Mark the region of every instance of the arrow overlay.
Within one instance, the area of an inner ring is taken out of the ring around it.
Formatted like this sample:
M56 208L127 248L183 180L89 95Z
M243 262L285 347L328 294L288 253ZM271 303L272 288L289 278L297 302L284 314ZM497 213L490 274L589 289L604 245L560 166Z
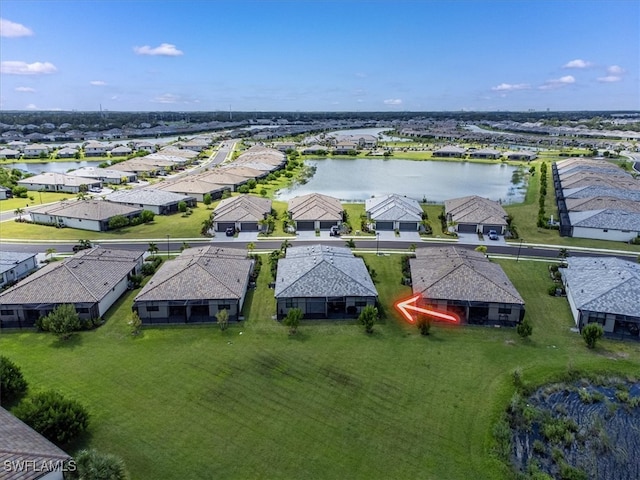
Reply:
M415 323L413 316L415 312L435 319L457 324L459 324L460 320L458 316L454 314L446 313L436 310L416 306L416 304L422 295L418 294L406 300L397 302L394 306L405 318L411 324Z

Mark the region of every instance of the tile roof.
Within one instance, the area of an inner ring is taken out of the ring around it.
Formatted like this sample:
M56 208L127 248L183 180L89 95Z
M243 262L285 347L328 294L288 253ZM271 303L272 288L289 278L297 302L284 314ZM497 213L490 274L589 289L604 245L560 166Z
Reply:
M221 200L213 212L214 216L214 221L219 222L256 222L265 218L265 216L271 212L272 202L270 199L250 195L242 194L241 195Z
M99 301L112 291L110 290L133 270L143 253L136 251L109 249L98 246L80 252L59 262L53 262L40 269L0 294L0 303L7 304L34 304L93 303Z
M36 254L24 252L17 252L13 251L1 250L0 253L0 275L3 273L12 269L17 265L35 256Z
M195 201L194 197L168 191L165 191L154 188L139 188L141 189L123 190L119 190L107 195L105 198L108 201L118 203L131 203L147 205L155 205L159 206L177 203L181 201Z
M333 220L342 221L342 216L343 208L339 200L335 198L317 193L310 194L296 197L290 200L288 206L288 210L291 214L293 220Z
M640 232L640 213L628 212L623 210L607 209L602 210L595 210L575 212L569 212L570 224L575 227L581 227L603 229L610 229Z
M55 185L78 186L83 184L92 185L100 182L95 179L82 177L66 174L51 172L45 172L45 173L29 177L18 181L17 183L22 185L29 184Z
M496 201L474 195L447 200L444 203L446 214L451 216L453 221L457 223L476 224L503 225L507 225L506 218L508 215L502 206Z
M572 211L602 210L606 209L623 210L629 212L640 212L640 201L635 202L631 200L621 199L613 197L588 197L586 198L570 198L566 200L567 210Z
M279 260L276 280L275 293L275 298L353 296L366 297L377 296L377 291L372 281L362 258L354 257L349 249L315 245L302 247L292 247L287 250L286 257Z
M618 188L614 186L584 186L582 187L562 190L566 199L573 198L604 197L610 197L640 202L640 192L635 190L627 190L622 188Z
M420 205L416 200L395 194L391 194L386 196L369 198L365 200L365 209L371 219L379 221L404 221L421 222L423 210Z
M29 465L41 466L51 461L55 465L57 461L64 461L72 459L69 455L30 427L4 409L0 407L0 462L3 480L34 480L43 477L43 470L39 468L25 468L21 471L17 468L11 470L5 469L6 462L17 462L21 461L34 463Z
M247 257L246 251L237 249L226 249L211 246L187 249L178 257L170 261L164 262L161 267L135 298L134 302L144 301L231 299L241 299L245 294L254 260Z
M104 221L109 219L117 215L134 215L141 212L142 208L133 207L105 201L101 200L80 200L76 201L63 201L55 204L42 206L32 209L30 213L91 220Z
M195 174L178 180L158 183L154 185L154 188L174 192L181 193L204 194L219 191L229 187L226 185L216 183L210 178L201 174Z
M613 257L569 257L567 261L568 267L560 270L565 284L570 292L577 309L581 310L631 316L640 318L640 264Z
M441 299L476 302L524 304L523 299L513 285L499 265L489 261L484 254L470 250L452 247L422 249L416 258L410 260L412 284L414 293L420 293L425 298L436 300Z
M242 163L253 162L269 164L274 166L278 166L286 163L286 155L278 150L261 146L252 146L252 147L243 152L233 163Z

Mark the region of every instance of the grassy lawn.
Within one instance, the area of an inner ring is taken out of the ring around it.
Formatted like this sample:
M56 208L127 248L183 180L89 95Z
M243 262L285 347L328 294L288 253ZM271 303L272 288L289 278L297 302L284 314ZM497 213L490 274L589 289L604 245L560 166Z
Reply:
M59 201L67 199L75 199L77 195L70 193L40 192L29 191L27 198L11 198L3 200L0 200L0 211L13 211L18 208L25 208L28 204L30 207Z
M547 296L546 263L501 261L524 298L534 329L531 339L523 342L512 329L433 327L431 337L422 337L392 311L392 302L409 294L409 288L401 285L399 256L363 256L376 273L384 317L369 337L355 321L303 321L298 334L290 337L283 326L271 319L275 309L266 256L256 290L249 294L244 311L246 320L222 332L215 326L144 328L141 337L131 338L126 325L135 291L129 293L108 313L106 324L95 331L81 333L64 343L49 335L29 332L2 332L0 350L20 366L33 391L52 387L85 404L92 415L89 434L73 448L90 446L122 456L135 479L284 478L344 478L346 471L349 478L509 479L513 477L492 453L491 429L512 396L511 373L521 367L526 382L545 382L572 368L637 375L640 365L640 344L602 341L595 351L589 351L577 335L569 331L572 321L566 300Z

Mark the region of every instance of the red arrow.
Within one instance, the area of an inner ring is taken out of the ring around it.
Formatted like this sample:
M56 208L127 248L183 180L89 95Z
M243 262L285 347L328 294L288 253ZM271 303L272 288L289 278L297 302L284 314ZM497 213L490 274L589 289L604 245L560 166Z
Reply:
M448 322L459 324L460 320L458 316L454 314L446 313L432 309L428 309L416 306L417 301L423 297L419 294L406 300L400 301L393 306L406 318L409 323L415 323L412 312L422 313L423 314L430 317Z

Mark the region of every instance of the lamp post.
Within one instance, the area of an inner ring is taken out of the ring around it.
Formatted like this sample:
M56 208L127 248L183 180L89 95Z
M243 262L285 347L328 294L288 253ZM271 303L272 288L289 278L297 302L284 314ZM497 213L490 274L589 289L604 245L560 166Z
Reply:
M517 258L516 260L518 263L519 259L521 250L523 241L522 237L520 240L518 251L517 254Z
M380 232L377 232L376 230L376 254L378 257L379 253L379 242Z
M170 235L168 234L166 235L167 239L166 249L167 255L167 261L169 258L169 243Z

